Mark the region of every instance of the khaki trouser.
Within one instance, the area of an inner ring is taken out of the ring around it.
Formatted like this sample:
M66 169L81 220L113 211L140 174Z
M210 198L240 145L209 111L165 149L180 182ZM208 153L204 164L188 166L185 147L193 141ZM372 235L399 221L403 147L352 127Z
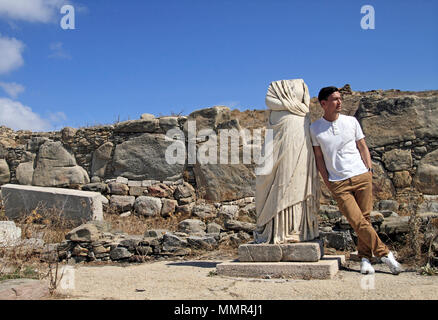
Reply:
M373 207L372 184L372 174L369 172L340 181L329 182L329 188L334 197L337 202L340 211L345 216L357 235L358 239L358 254L360 258L364 257L370 259L373 254L377 257L383 256L389 253L389 249L380 239L371 224L370 213Z

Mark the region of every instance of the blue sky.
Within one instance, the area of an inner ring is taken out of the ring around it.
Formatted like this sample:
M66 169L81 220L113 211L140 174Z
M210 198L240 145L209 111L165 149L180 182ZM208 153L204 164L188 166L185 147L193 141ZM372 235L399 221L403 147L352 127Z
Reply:
M264 100L269 82L282 79L303 78L309 86L311 96L316 96L321 87L329 85L342 86L348 82L354 90L365 91L375 89L425 90L438 89L438 0L404 1L340 0L336 1L252 0L178 0L159 1L139 0L76 0L68 1L75 9L75 30L63 30L59 24L63 16L59 11L65 0L0 0L0 124L18 129L43 130L58 130L65 126L78 127L113 123L117 120L138 119L142 113L151 113L157 116L182 113L186 115L195 110L216 105L226 105L233 109L265 109ZM364 14L360 13L362 5L373 5L375 12L375 30L362 30L360 23Z

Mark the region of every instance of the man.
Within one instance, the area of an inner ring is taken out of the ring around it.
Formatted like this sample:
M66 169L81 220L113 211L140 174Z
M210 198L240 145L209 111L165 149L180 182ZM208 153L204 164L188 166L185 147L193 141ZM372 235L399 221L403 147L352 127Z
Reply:
M380 257L394 275L401 273L401 267L387 247L379 238L370 221L370 213L373 207L372 190L372 164L370 154L361 128L356 118L340 114L342 107L342 97L337 87L327 87L320 90L318 97L321 106L324 110L324 116L311 124L310 129L317 167L325 183L336 200L341 213L345 216L357 235L358 239L358 254L361 259L361 274L374 274L374 269L369 261L372 256Z

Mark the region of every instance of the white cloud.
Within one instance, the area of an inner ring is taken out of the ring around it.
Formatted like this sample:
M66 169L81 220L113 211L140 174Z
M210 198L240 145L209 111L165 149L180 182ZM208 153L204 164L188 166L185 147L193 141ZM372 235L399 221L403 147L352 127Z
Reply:
M24 63L22 55L22 51L24 50L24 43L14 38L2 37L0 34L0 74L8 73L10 71L21 67Z
M226 101L222 102L219 103L213 105L215 106L226 106L230 108L231 109L240 108L240 101Z
M51 43L50 45L50 49L52 52L49 56L49 58L64 59L71 59L71 55L67 53L63 47L63 43L61 42L57 42L55 43Z
M0 86L9 96L13 98L17 98L20 93L24 92L25 88L25 87L20 84L14 83L16 82L8 83L4 82L0 82Z
M54 113L49 115L49 119L45 119L36 113L29 107L24 105L18 101L14 101L8 98L0 98L0 125L4 125L15 130L47 131L54 130L57 123L61 120L65 120L66 118L65 114L61 112Z
M57 21L59 17L59 13L61 6L69 2L64 0L0 0L0 15L11 19L28 21L29 22L40 22L44 23L53 22Z
M65 114L66 113L60 112L57 112L53 113L49 113L49 117L48 115L49 120L53 123L58 123L66 120L67 118Z

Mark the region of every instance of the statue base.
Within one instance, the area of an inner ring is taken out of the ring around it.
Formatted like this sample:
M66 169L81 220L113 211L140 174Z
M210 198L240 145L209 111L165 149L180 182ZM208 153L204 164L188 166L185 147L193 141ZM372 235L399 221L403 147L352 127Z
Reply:
M272 278L285 278L311 280L312 279L333 279L337 273L341 265L345 263L345 256L343 255L325 256L317 262L246 262L230 261L221 263L216 266L217 274L222 276L271 279Z
M324 251L323 242L318 239L312 241L295 243L273 244L244 244L239 246L238 251L239 256L238 260L221 263L217 265L216 269L218 275L238 277L261 278L285 278L302 279L332 279L338 271L340 266L345 263L345 255L338 255L324 256Z
M322 240L314 240L312 241L295 243L273 244L248 244L240 245L238 249L239 261L242 262L281 262L279 261L288 262L318 262L324 255L324 248Z

